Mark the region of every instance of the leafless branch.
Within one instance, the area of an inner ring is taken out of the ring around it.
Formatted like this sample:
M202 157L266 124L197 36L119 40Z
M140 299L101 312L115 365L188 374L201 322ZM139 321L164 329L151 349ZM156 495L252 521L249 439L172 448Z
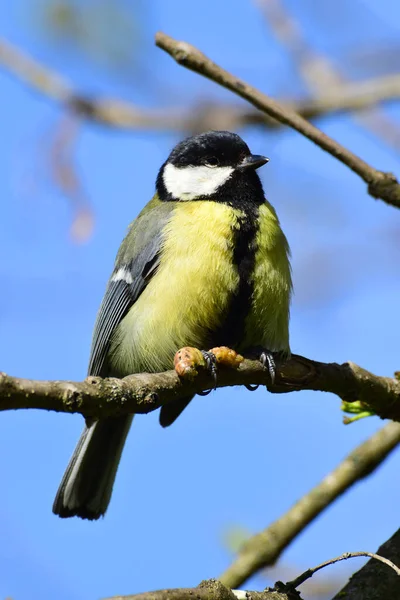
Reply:
M279 127L282 123L262 112L235 105L210 102L202 103L189 109L178 107L171 109L148 110L114 98L93 98L76 90L70 82L53 70L37 61L10 43L0 39L0 64L35 90L72 110L81 116L104 126L109 126L129 130L164 130L181 132L199 130L229 128L235 129L247 125L262 125L274 128ZM282 103L308 119L314 119L328 114L359 110L381 103L400 99L400 75L395 74L378 78L342 85L339 91L331 90L329 94L322 93L316 97L300 99L282 98Z
M270 116L291 127L315 143L347 166L361 177L368 185L368 193L376 198L380 198L390 205L400 208L400 185L393 174L377 170L346 148L325 134L293 110L285 106L236 77L212 61L198 49L186 42L178 41L160 31L156 36L156 44L174 58L177 63L212 80L243 98Z
M73 240L80 242L86 241L91 235L94 225L94 215L86 196L74 161L76 140L83 120L70 112L63 113L58 125L52 132L50 138L48 158L50 166L49 171L52 178L62 192L70 199L73 210L73 221L70 230L70 234Z
M256 0L271 29L286 50L297 67L302 79L312 94L318 95L322 94L335 97L341 96L341 90L346 88L348 83L347 78L332 62L329 58L320 52L316 52L305 35L298 21L294 19L285 6L284 0ZM400 133L398 123L387 115L382 108L376 104L366 102L363 106L359 107L357 111L352 114L353 119L382 140L385 144L389 144L398 150L400 145ZM368 99L368 91L364 88L366 94L364 98Z
M304 496L283 515L263 531L252 537L244 544L236 559L219 578L227 587L237 587L242 585L248 578L261 569L274 564L282 552L301 531L339 497L353 485L373 472L397 446L400 442L400 425L396 423L390 423L353 450L344 460L315 487Z
M398 575L393 571L388 569L386 565L372 559L357 572L353 574L346 586L335 596L333 600L372 600L394 600L400 597L400 585ZM378 555L385 558L398 565L400 564L400 529L376 551Z
M258 592L253 591L231 590L226 587L219 581L211 579L204 581L196 588L182 588L161 590L126 596L118 596L106 599L109 600L187 600L193 598L193 600L302 600L297 594L273 591L275 590Z
M0 373L0 410L35 408L70 413L77 413L98 418L133 413L148 413L175 399L197 393L213 386L213 381L207 371L201 369L191 381L180 379L175 371L154 374L146 373L131 375L122 379L89 377L83 382L55 381L38 381L16 378ZM294 355L285 363L280 363L277 355L277 372L275 383L271 385L268 373L257 360L244 360L237 370L221 367L218 373L217 387L254 384L266 385L271 393L282 393L307 389L330 392L349 402L359 401L380 417L400 421L400 381L394 378L377 376L352 363L337 364L317 362L298 355Z
M362 557L368 557L381 562L390 568L400 577L400 568L396 566L393 562L386 558L374 553L362 551L357 552L347 552L338 557L325 561L315 567L308 569L293 580L283 585L283 588L290 589L295 589L313 576L318 571L336 563L345 560Z

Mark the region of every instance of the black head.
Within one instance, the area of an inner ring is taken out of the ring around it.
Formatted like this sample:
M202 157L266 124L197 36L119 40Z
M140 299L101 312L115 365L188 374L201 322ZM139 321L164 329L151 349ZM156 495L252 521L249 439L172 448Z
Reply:
M252 155L246 143L236 134L225 131L210 131L186 139L177 144L160 170L157 180L157 190L161 200L205 200L222 201L232 204L232 196L237 196L243 183L256 188L255 193L263 195L261 183L255 170L266 163L269 159L259 155ZM239 204L235 199L234 204Z
M245 142L237 134L226 131L209 131L186 139L177 144L169 156L167 162L177 167L209 165L215 167L233 166L238 165L247 157L251 155L250 150Z

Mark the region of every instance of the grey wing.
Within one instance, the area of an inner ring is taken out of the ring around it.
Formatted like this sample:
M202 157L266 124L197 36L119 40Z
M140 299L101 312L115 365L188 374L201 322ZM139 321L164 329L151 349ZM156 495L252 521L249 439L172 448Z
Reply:
M91 353L89 363L88 374L94 376L105 376L103 369L106 366L105 361L108 351L110 338L115 328L119 323L132 305L134 301L129 285L125 282L121 280L115 282L111 279L108 284L103 300L98 313L93 334Z
M108 283L104 297L98 313L94 329L88 370L88 374L94 376L107 376L107 357L111 338L115 329L145 288L156 271L160 261L163 228L170 216L172 207L168 203L158 205L141 216L133 223L118 253L113 273Z

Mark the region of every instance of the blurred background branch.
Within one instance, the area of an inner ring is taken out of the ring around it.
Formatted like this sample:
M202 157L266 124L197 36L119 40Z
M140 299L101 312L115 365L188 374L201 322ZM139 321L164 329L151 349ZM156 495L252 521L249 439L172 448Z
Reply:
M352 84L348 82L348 78L336 67L328 57L314 50L307 39L299 23L290 14L283 0L255 0L266 20L267 24L291 59L310 94L317 96L321 94L333 98L333 104L338 97L348 98L348 89L358 90L360 103L354 102L353 106L347 105L349 111L354 112L353 118L367 130L371 132L385 143L390 145L396 150L400 150L400 126L395 120L390 118L379 107L373 106L385 100L381 95L386 85L388 90L395 91L398 75L387 75L369 82L358 81ZM373 101L374 93L377 101ZM399 98L392 95L392 99Z
M20 49L0 38L0 64L8 71L19 78L35 90L62 104L67 111L72 111L80 117L99 124L129 130L165 130L181 133L196 132L209 129L238 128L248 125L259 125L275 128L280 128L283 124L257 110L230 104L206 102L189 107L186 106L153 110L149 110L115 98L94 98L84 94L58 73L34 59ZM352 83L344 83L326 88L326 81L318 80L317 92L308 98L299 99L281 98L281 103L306 118L312 120L325 115L362 110L376 104L400 99L400 73ZM305 73L310 73L308 65Z

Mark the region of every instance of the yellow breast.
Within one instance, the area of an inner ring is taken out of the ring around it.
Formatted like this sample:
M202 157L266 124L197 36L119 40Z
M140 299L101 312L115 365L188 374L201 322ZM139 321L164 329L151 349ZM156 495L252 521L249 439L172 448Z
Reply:
M237 218L240 213L223 204L205 201L178 203L165 230L160 266L146 288L116 330L111 349L113 369L121 375L142 371L157 371L171 368L175 352L181 347L187 345L203 348L210 333L219 326L227 309L229 298L238 285L239 279L236 267L232 264L232 231L237 225Z

